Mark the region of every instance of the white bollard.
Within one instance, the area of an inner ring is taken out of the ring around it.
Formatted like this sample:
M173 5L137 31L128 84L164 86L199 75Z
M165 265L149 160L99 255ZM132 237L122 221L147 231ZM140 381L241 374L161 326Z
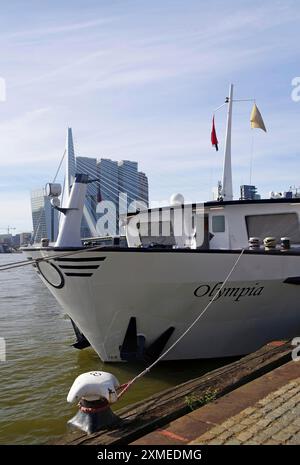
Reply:
M84 431L89 434L91 434L104 428L111 426L120 422L119 417L112 412L110 405L118 400L117 390L120 385L116 377L109 373L101 371L95 371L82 374L76 378L71 388L66 400L70 403L78 402L79 410L75 416L67 423Z

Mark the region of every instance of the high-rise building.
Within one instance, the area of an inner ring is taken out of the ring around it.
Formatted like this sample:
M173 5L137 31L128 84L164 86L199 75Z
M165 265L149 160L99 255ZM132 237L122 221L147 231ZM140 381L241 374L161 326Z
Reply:
M108 159L101 158L98 163L99 190L98 193L98 202L103 201L107 201L112 203L115 209L105 207L104 203L102 203L102 213L98 212L97 218L100 219L104 214L107 221L104 227L103 224L104 231L98 231L98 234L103 235L114 235L118 233L119 187L119 179L118 162Z
M98 196L99 182L96 181L88 184L84 209L84 213L81 226L81 238L91 237L94 232L92 229L96 224L97 219L96 214L96 209ZM98 179L97 164L97 159L88 157L76 156L76 173L85 174L89 175L90 180Z
M138 170L138 166L137 162L127 160L123 160L118 162L119 184L119 193L126 194L127 198L125 203L121 198L120 207L123 212L128 211L134 211L136 208L132 204L138 200L138 186L139 182Z
M252 185L242 185L241 187L240 185L241 200L255 200L260 199L260 195L258 193L257 195L257 190L256 186Z
M110 201L115 205L116 219L116 227L114 227L114 221L111 222L112 228L118 233L119 214L129 211L134 211L141 206L141 202L148 206L149 197L148 188L148 180L146 175L138 171L138 163L133 161L125 160L117 162L110 159L106 159L102 158L98 163L98 168L100 191L99 200L105 200ZM108 225L107 234L113 234Z
M50 198L46 194L44 189L39 189L31 191L31 207L32 211L33 231L33 242L40 242L42 238L48 238L52 242L56 241L58 233L58 212L52 206L50 202Z
M30 244L32 237L32 233L30 232L23 232L19 234L19 240L20 244L18 245L26 245Z
M138 163L133 161L125 160L119 162L108 159L101 158L98 163L98 171L100 191L97 197L101 200L110 200L117 206L119 202L119 194L127 194L127 203L128 205L133 202L139 200L144 202L148 207L149 201L149 194L148 179L144 172L138 172Z
M118 205L119 187L119 177L118 162L108 159L101 158L98 164L99 188L100 189L98 197L98 200L108 200L112 201L116 205Z
M148 179L145 173L141 172L138 172L138 200L143 203L148 207L149 205L149 190Z
M13 238L12 234L6 233L8 234L0 234L0 244L6 244L8 246L12 246L13 244Z
M15 234L17 235L14 235L12 239L13 241L13 247L17 248L20 247L20 234Z

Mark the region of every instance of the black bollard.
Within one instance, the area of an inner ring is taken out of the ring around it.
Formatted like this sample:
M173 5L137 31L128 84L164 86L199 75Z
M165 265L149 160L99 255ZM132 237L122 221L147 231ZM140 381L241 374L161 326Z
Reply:
M109 402L104 398L99 400L93 401L88 401L84 399L81 399L78 405L79 406L79 410L75 416L68 421L68 425L78 428L86 432L87 434L91 434L118 424L122 420L111 410Z

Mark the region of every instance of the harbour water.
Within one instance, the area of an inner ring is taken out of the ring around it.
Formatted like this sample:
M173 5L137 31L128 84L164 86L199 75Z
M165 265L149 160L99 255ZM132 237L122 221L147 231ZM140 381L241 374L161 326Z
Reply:
M81 373L92 370L101 370L108 371L116 375L120 382L126 382L141 370L141 365L117 364L103 364L91 348L79 351L70 346L74 341L73 331L69 318L65 316L55 300L30 265L8 271L0 271L0 337L6 340L6 362L0 362L0 444L41 444L53 440L67 431L67 421L76 412L76 406L70 406L66 401L67 393L75 378ZM163 362L132 387L117 406L119 409L125 405L142 399L154 393L190 379L229 362L229 360L222 359L210 361L172 362ZM19 254L0 254L0 266L9 262L22 260L23 256Z

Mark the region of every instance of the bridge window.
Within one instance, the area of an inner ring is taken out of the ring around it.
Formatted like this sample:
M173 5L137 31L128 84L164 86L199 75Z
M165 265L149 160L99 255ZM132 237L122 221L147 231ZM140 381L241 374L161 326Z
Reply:
M263 239L268 236L275 237L278 242L281 237L290 237L292 243L300 243L300 236L298 215L295 213L285 213L283 214L274 214L254 215L246 216L246 222L248 233L248 237L259 237Z
M223 215L214 215L216 216L212 216L212 231L215 233L225 232L225 216Z

